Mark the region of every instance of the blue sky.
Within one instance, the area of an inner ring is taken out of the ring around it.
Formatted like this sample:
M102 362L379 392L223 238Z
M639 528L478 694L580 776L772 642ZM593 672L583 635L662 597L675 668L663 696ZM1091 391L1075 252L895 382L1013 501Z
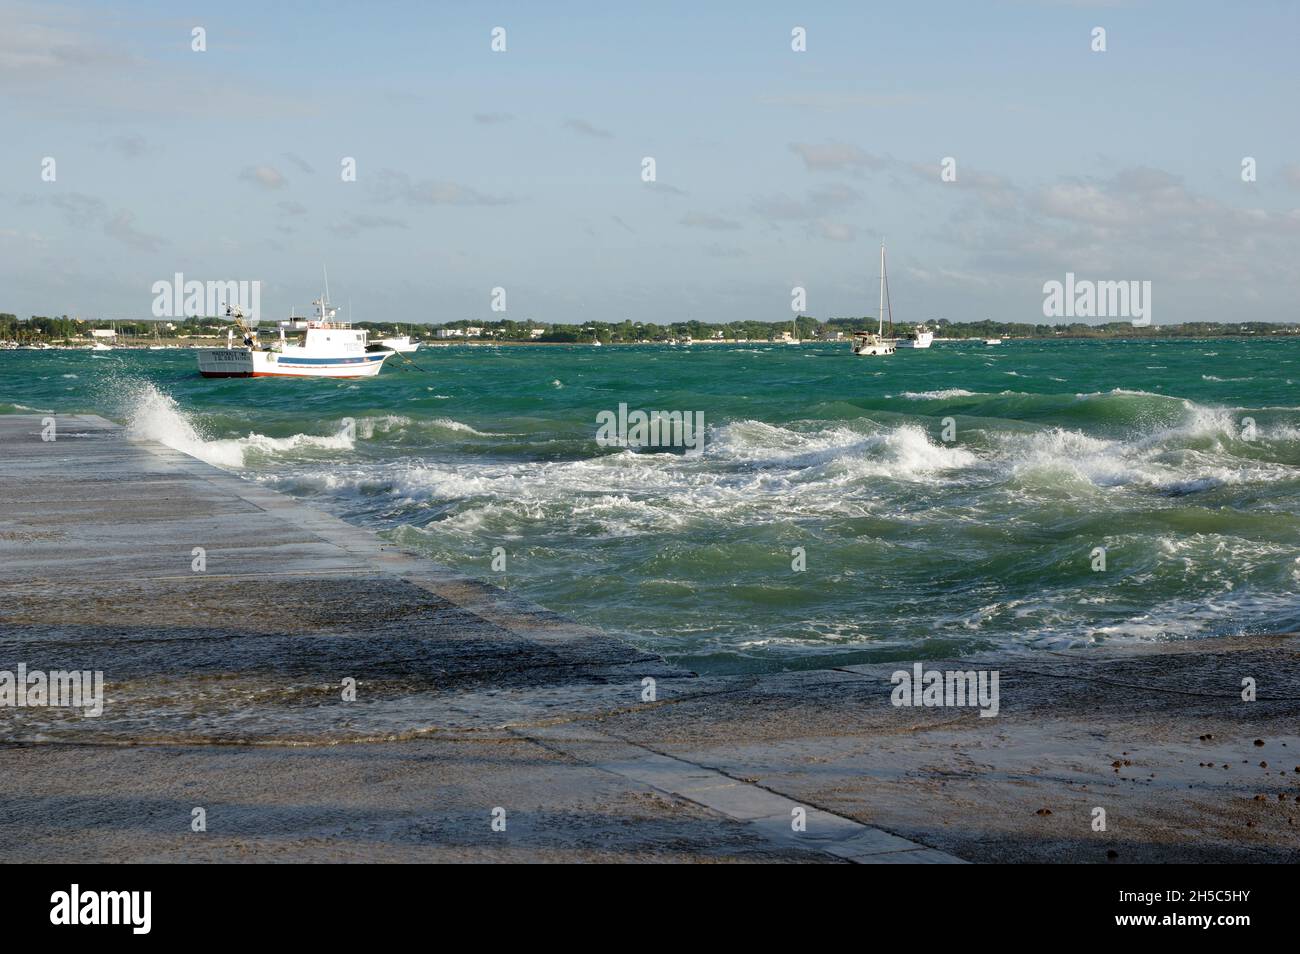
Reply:
M597 4L241 4L14 4L0 1L0 309L20 314L149 315L152 283L180 271L199 280L261 280L263 316L276 317L315 298L326 262L336 303L353 302L357 319L428 321L502 317L488 309L493 287L507 289L507 317L546 321L787 319L793 286L805 286L811 315L874 314L877 246L889 242L891 289L897 319L1042 320L1043 283L1073 271L1079 278L1152 281L1154 320L1300 320L1300 140L1294 120L1300 16L1294 3L1115 2L857 3ZM340 181L342 157L356 158L357 182ZM939 162L956 158L957 182L941 182ZM207 30L207 52L191 51L192 27ZM507 52L492 52L490 30L505 27ZM791 50L793 27L807 29L807 52ZM657 183L641 181L644 156L656 159ZM1106 53L1089 49L1095 26L1106 28ZM1241 160L1256 159L1258 181L1242 182ZM55 182L40 179L45 156L57 161Z

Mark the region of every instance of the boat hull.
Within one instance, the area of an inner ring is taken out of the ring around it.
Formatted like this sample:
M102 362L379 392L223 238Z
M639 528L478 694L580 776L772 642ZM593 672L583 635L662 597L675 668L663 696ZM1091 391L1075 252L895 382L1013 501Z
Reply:
M874 334L867 334L855 335L851 348L852 355L866 357L891 355L895 353L896 340L879 336Z
M414 353L420 348L420 341L412 342L408 336L402 337L393 337L380 339L374 342L373 344L392 351L402 353Z
M357 378L375 376L392 352L369 352L339 357L307 357L285 356L275 352L253 351L247 348L201 349L197 353L200 376L214 378L293 377Z

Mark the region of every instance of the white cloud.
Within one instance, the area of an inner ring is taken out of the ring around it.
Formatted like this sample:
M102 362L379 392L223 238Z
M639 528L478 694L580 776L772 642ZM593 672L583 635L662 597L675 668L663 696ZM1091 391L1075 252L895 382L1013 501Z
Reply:
M267 189L277 190L283 188L287 183L287 179L274 167L267 165L258 165L244 168L239 175L242 180L251 182Z
M396 201L419 205L494 206L515 204L519 200L512 195L492 195L462 184L444 180L414 180L405 173L390 169L382 169L373 178L371 186L372 194L381 202Z
M132 248L144 251L155 251L163 247L163 241L160 237L141 232L134 227L134 215L126 210L119 210L104 225L104 233Z

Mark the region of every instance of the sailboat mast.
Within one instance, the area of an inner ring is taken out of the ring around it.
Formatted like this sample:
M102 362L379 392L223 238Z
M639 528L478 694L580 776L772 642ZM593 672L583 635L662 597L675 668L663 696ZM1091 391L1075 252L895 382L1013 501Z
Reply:
M885 287L885 246L882 240L881 249L880 272L880 290L878 316L878 335L883 336L884 289Z

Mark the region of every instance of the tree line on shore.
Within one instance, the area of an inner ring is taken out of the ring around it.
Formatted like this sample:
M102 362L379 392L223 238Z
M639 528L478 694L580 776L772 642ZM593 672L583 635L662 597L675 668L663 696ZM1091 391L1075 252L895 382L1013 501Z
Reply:
M714 323L695 320L659 323L589 321L581 324L545 323L505 319L493 321L471 320L423 324L357 321L356 326L370 330L373 335L409 334L418 339L432 339L439 329L458 330L464 336L501 341L536 341L554 343L610 343L666 341L671 339L769 341L787 333L804 340L833 337L875 327L874 316L831 318L824 321L802 314L788 321L745 321ZM1138 327L1129 322L1048 324L986 320L960 323L942 319L927 324L939 338L1056 338L1213 337L1300 334L1300 324L1263 322L1193 322ZM11 313L0 313L0 340L58 342L86 338L92 329L115 328L121 336L172 338L224 335L229 325L211 317L192 317L169 322L77 319L66 316L31 316L24 320ZM895 327L898 332L911 325Z

